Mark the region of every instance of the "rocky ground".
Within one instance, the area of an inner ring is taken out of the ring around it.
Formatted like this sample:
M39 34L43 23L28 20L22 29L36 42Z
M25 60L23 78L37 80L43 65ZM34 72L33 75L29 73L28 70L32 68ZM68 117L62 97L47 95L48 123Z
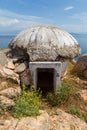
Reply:
M66 81L74 83L74 84L77 89L77 93L79 93L82 99L81 100L73 101L73 99L71 99L71 101L59 107L53 107L47 104L44 104L45 110L41 110L40 113L40 115L36 117L26 117L19 119L13 118L11 114L7 112L3 114L0 118L0 130L87 130L87 123L83 120L79 118L76 116L66 113L66 111L69 107L72 102L77 103L77 104L81 109L83 112L87 112L87 80L81 77L76 76L71 74L71 69L73 66L74 65L70 63L69 65L68 72L62 79L64 81ZM12 62L14 61L12 61L7 58L6 57L5 52L7 52L7 50L3 50L4 53L0 52L0 100L2 104L9 107L13 107L15 104L14 99L21 95L21 89L19 84L19 78L18 74L14 73L14 70L18 72L18 71L22 71L25 69L25 65L24 64L20 64L22 67L17 68L20 65L16 63L15 66ZM23 69L20 69L21 68Z
M75 116L69 115L71 114L66 113L63 111L59 109L57 109L57 110L54 114L49 116L47 112L45 111L40 111L41 115L36 117L37 118L31 117L25 117L19 120L9 116L8 118L3 116L0 120L0 130L87 130L87 124L83 121Z

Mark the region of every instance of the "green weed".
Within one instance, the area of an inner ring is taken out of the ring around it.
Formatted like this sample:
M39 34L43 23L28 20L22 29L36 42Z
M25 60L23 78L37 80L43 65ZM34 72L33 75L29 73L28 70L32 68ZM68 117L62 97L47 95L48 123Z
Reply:
M30 89L27 93L24 88L21 95L18 99L17 99L15 103L16 103L16 104L13 110L13 116L19 118L26 116L35 116L39 114L39 109L41 109L42 108L41 95L34 91L33 88L30 88Z
M68 101L69 97L75 94L75 89L72 85L71 87L71 84L66 83L62 83L58 91L59 92L54 93L50 92L47 94L47 99L50 104L54 106L56 105L60 105L63 104Z

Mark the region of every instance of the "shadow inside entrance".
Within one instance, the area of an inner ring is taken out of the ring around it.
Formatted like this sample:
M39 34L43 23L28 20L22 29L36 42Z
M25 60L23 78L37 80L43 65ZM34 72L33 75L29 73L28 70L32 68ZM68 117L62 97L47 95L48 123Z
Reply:
M44 95L51 91L54 91L54 69L49 68L45 69L47 68L43 69L44 68L38 68L37 71L37 89L40 89L43 95Z

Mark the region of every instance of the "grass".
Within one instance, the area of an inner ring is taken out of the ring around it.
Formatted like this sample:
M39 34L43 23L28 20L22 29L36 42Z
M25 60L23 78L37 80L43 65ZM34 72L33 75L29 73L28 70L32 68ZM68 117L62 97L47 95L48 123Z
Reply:
M59 92L54 93L50 92L47 94L47 99L49 103L53 106L65 104L69 99L71 95L72 96L75 95L75 88L69 84L65 82L63 83L62 83L58 91Z
M27 93L24 89L22 92L21 96L17 99L15 103L16 103L15 108L14 106L12 113L13 111L13 116L19 118L26 116L37 116L39 114L39 110L43 108L42 107L41 95L34 91L33 88L30 88L30 89Z

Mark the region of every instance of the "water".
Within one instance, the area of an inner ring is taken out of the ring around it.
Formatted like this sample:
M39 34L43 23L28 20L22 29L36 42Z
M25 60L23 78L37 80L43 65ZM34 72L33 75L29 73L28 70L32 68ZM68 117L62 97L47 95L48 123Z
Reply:
M82 54L87 54L87 34L78 34L72 33L72 34L76 39L79 43L81 48L82 48ZM9 43L10 43L10 41L16 36L0 36L0 48L7 48Z
M75 37L73 38L77 38L76 39L79 43L82 50L82 54L80 55L87 54L87 34L71 34Z
M0 48L7 48L10 42L14 37L15 36L0 36Z

